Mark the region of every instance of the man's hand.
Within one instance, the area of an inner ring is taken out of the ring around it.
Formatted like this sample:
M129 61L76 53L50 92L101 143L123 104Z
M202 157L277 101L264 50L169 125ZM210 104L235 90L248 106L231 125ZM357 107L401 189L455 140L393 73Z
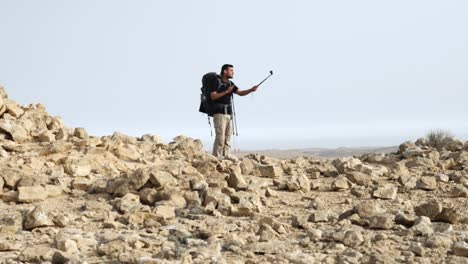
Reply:
M227 93L225 94L230 94L233 90L235 87L235 85L231 85L233 86L229 86L225 92Z
M253 86L250 90L253 92L255 92L257 90L258 86L256 85L257 86Z

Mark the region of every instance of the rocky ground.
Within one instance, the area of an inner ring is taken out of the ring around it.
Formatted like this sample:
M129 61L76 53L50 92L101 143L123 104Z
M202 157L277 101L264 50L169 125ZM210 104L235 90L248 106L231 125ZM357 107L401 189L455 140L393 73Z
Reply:
M117 133L103 137L89 136L84 128L67 128L59 118L50 116L41 105L19 106L0 88L0 263L468 263L468 143L449 138L439 150L429 147L425 140L403 143L394 154L368 154L357 157L328 160L300 157L292 159L277 159L256 154L238 158L218 159L204 152L200 141L178 135L170 144L164 144L157 136L147 135L136 138Z

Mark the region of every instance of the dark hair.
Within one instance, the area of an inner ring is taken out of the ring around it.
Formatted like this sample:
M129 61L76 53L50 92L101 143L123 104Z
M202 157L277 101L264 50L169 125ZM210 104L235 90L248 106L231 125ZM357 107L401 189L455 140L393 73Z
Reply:
M224 70L226 70L226 69L234 67L233 65L229 64L224 64L221 69L220 75L223 76Z

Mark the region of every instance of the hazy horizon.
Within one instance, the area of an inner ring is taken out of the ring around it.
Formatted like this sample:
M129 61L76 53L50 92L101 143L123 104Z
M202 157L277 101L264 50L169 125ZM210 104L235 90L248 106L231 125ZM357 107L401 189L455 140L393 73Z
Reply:
M179 134L201 139L208 150L213 142L206 117L198 112L201 78L204 73L219 70L223 63L235 65L235 83L242 89L247 89L261 80L272 70L276 73L253 95L235 98L241 150L353 147L372 146L394 146L408 140L415 140L433 129L444 129L463 140L468 140L468 88L468 1L442 1L430 0L378 2L369 0L349 1L238 1L234 2L181 0L168 2L107 0L95 1L22 0L18 1L0 0L0 34L4 39L0 43L0 81L11 98L22 104L43 103L51 114L61 116L67 126L86 128L90 134L99 136L112 134L116 130L136 137L147 133L161 135L166 143Z

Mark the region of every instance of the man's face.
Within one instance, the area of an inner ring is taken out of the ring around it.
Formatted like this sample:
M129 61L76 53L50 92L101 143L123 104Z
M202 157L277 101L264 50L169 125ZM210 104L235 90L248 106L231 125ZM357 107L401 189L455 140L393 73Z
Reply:
M223 72L225 72L225 76L230 79L231 78L235 77L234 76L234 68L232 67L230 67Z

